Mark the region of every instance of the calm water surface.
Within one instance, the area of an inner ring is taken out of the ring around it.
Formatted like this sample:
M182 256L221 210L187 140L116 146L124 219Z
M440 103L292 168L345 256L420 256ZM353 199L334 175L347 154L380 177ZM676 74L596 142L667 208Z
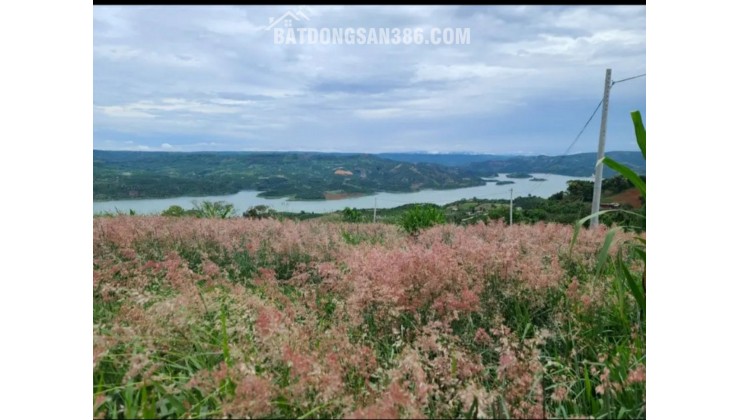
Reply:
M505 199L510 197L510 188L514 190L514 197L532 195L546 198L556 193L567 189L567 180L593 180L589 177L574 177L550 174L531 174L535 177L547 179L539 183L528 179L510 179L500 173L498 180L514 181L514 184L497 186L494 182L487 182L486 185L448 190L426 190L409 193L378 193L374 195L334 200L308 201L293 201L283 198L267 198L257 197L258 191L243 191L231 195L153 199L93 201L93 213L134 210L138 214L146 214L159 213L173 205L178 205L186 209L193 208L193 201L224 201L234 204L237 215L255 205L267 205L278 211L323 213L341 210L346 207L365 208L372 208L377 200L377 208L390 208L411 203L431 203L442 205L467 198Z

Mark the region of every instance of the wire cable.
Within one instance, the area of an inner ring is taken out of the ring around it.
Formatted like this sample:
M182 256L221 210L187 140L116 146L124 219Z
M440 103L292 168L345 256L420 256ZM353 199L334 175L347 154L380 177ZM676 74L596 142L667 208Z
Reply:
M603 102L603 99L599 101L599 102L593 112L575 138L570 144L563 154L562 153L555 163L555 165L560 163L570 151L580 138L590 123L593 119L599 109L600 109ZM537 190L542 184L538 182L538 185L534 186L531 190L526 193L526 196L531 195L531 193Z
M590 116L574 139L554 163L553 166L559 165L576 144L591 122L603 103L603 99L601 99ZM643 77L646 77L646 73L614 81L613 80L610 86L612 87L616 84ZM486 199L494 199L492 198L510 194L509 190L500 193L486 194L478 198ZM397 204L408 204L407 202L399 201L385 198L381 198L378 200ZM534 187L527 192L525 196L529 196L539 188L543 183L538 183Z
M572 143L568 147L565 152L560 157L560 159L556 163L556 165L560 163L576 143L596 114L596 113L603 103L603 98L599 103L596 108L587 121ZM646 77L646 73L644 73L639 75L633 76L615 81L612 81L610 87L612 87L616 84L643 77ZM542 185L538 184L526 194L529 195Z
M640 75L634 76L623 79L616 81L612 81L611 86L614 86L615 84L631 80L646 76L646 74L642 74Z

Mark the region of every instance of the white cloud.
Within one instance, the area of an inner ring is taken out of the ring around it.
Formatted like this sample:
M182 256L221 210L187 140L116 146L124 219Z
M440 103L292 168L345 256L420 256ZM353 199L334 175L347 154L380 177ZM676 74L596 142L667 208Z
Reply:
M355 111L356 115L361 118L367 118L371 119L380 118L397 117L401 116L406 113L400 108L381 108L377 109L359 109Z
M224 100L216 100L217 102L202 102L176 98L165 98L158 101L152 101L146 100L118 106L98 106L96 108L108 115L116 117L140 117L149 118L153 117L155 113L179 111L189 113L214 114L232 114L241 112L238 107L220 105L224 104ZM249 101L231 101L230 105L242 105L249 104Z
M465 79L482 78L498 78L500 79L518 76L531 76L537 72L533 69L523 69L475 63L473 64L422 64L417 68L415 77L411 81L456 81Z
M102 106L96 108L105 114L112 117L123 118L152 118L156 117L152 114L124 106Z

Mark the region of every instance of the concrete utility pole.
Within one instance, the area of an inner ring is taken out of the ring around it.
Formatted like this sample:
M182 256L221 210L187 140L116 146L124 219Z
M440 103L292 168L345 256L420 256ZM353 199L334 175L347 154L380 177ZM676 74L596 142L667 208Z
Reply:
M510 227L513 223L513 188L511 188L510 191Z
M374 224L376 222L376 218L377 202L377 196L374 201L373 221Z
M605 84L602 105L602 115L597 158L597 162L604 157L604 153L606 136L608 111L608 104L611 85L611 69L606 69ZM599 212L601 195L603 167L603 163L599 163L596 167L592 203L591 214L593 215ZM594 228L598 226L599 222L598 216L594 216L591 220L589 227Z

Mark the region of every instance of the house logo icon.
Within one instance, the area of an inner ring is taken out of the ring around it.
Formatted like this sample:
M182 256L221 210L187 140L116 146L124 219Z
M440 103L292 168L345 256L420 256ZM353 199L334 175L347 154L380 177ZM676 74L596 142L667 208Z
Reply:
M310 19L304 11L304 10L310 12L306 6L301 6L298 10L294 11L288 11L276 19L271 16L269 20L270 24L264 30L270 30L282 22L284 27L292 27L294 21L309 21Z

